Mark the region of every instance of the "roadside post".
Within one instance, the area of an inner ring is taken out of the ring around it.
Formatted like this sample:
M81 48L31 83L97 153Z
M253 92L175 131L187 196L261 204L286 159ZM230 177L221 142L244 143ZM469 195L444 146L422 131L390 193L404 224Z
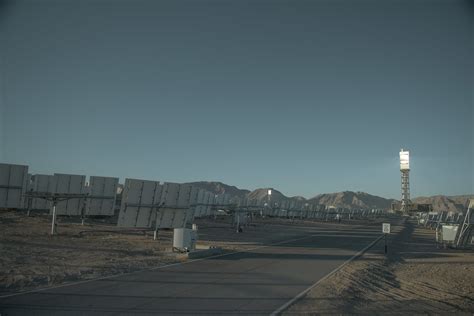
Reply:
M382 226L382 230L384 234L384 241L385 245L384 249L384 253L387 254L387 235L390 234L390 230L391 226L390 223L383 223Z
M56 209L57 203L56 199L53 199L52 214L52 218L51 231L50 235L53 236L56 232Z

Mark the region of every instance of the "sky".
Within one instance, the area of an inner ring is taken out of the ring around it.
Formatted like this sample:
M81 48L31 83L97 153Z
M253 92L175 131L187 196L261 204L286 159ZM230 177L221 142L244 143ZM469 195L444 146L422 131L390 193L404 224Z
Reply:
M377 0L293 1L269 0L77 1L0 1L0 161L28 165L31 173L66 173L111 176L175 182L219 181L242 188L274 187L289 196L299 195L309 198L317 194L349 190L362 191L389 198L400 198L399 150L410 149L410 176L412 197L440 194L454 195L474 193L474 43L474 1L438 0Z

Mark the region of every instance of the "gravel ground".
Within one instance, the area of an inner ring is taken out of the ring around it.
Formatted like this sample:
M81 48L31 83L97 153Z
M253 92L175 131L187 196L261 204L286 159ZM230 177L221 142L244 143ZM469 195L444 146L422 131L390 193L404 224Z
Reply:
M474 315L474 252L449 249L439 249L436 244L434 231L417 227L411 221L402 227L395 227L396 233L391 235L388 241L388 254L384 256L384 242L380 242L370 251L358 259L348 264L332 276L317 285L304 297L291 306L283 313L288 315L299 314L389 314L397 315L406 314L433 314L437 315L458 314Z

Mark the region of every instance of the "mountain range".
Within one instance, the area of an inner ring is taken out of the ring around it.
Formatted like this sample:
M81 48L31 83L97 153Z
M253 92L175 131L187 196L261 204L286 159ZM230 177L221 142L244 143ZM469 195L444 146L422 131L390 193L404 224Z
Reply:
M439 211L441 210L446 211L461 212L465 212L467 208L469 203L469 199L474 198L474 195L445 196L443 195L434 195L436 196L424 197L418 197L412 200L414 203L425 204L432 204L434 211Z
M309 202L315 204L322 204L336 207L349 208L372 209L390 209L392 203L397 201L392 199L387 199L377 196L372 195L364 192L358 192L346 191L334 193L320 194L310 199L309 198Z
M210 192L216 194L228 194L233 197L236 196L241 198L251 193L251 191L250 190L240 189L234 186L228 185L221 182L214 182L201 181L197 182L192 182L186 183L191 185Z
M399 202L394 199L388 199L363 192L358 192L348 191L332 193L320 194L308 199L300 196L288 197L276 189L272 188L272 200L276 201L291 200L306 202L312 204L323 204L329 206L347 208L376 209L390 209L392 204ZM453 196L438 195L434 196L413 198L412 202L420 204L432 204L434 211L443 211L464 212L468 205L470 198L474 198L474 195L465 195ZM240 189L235 186L228 185L221 182L209 182L201 181L199 182L188 183L216 194L228 194L232 197L237 197L241 198L246 197L252 200L259 200L267 198L268 188L260 188L253 191L244 189Z

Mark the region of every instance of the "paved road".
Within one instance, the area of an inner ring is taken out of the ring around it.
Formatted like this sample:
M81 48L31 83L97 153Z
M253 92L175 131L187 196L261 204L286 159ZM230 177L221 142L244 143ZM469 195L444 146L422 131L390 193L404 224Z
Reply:
M252 314L269 314L346 261L380 235L381 224L363 227L331 226L318 225L311 232L292 240L243 252L125 275L4 298L0 298L0 311L1 315L110 315L149 314L229 314L237 313Z

